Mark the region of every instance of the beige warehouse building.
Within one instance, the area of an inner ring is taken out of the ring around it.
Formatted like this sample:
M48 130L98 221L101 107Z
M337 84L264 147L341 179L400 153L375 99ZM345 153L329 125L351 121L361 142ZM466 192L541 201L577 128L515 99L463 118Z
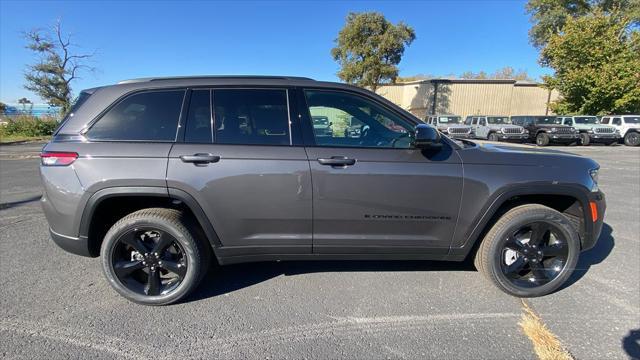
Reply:
M544 115L551 112L548 108L548 104L559 97L558 92L542 88L539 84L525 81L507 80L477 80L455 79L431 79L403 83L384 85L378 88L376 92L422 119L428 114L452 114L464 116L479 114L506 115Z

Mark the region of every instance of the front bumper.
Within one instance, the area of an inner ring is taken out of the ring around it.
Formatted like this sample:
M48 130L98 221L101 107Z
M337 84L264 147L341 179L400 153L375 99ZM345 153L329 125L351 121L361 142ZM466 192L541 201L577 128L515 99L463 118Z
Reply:
M516 134L504 134L498 133L499 140L504 141L523 141L529 139L530 135L526 133Z
M94 256L89 246L88 239L83 237L72 237L56 233L56 232L49 228L50 235L55 244L64 250L70 253L83 256L90 257Z
M445 133L448 137L458 139L458 138L467 139L472 139L473 137L473 133L457 133L455 134Z
M605 194L599 190L598 192L590 193L588 197L589 202L587 212L589 216L584 220L592 223L587 228L584 239L582 239L582 250L584 251L593 248L597 242L601 234L604 223L604 217L606 209L606 203ZM597 214L597 219L593 220L592 213L591 204L594 204ZM589 227L591 228L589 232Z
M607 133L592 133L594 134L589 134L590 141L593 142L607 142L620 140L621 138L620 136L614 133L609 134Z
M551 133L547 133L550 139L550 141L555 142L571 142L576 141L580 138L578 133L572 134L565 134Z

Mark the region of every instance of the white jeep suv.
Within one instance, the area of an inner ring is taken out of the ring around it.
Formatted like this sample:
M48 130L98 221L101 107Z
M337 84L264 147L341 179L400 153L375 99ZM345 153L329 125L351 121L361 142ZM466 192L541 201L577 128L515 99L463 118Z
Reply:
M640 115L609 115L602 117L600 122L601 124L614 126L620 133L625 145L630 146L640 146Z

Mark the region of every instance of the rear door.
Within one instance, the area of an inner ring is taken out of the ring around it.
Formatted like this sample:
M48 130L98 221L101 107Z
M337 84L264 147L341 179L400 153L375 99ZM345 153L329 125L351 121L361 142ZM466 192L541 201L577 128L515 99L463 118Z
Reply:
M456 152L447 143L442 151L435 153L423 152L412 147L411 141L414 123L372 98L360 94L337 90L307 89L299 93L300 103L308 106L301 111L313 183L313 253L353 254L358 253L416 253L447 254L457 220L462 188L462 165ZM320 136L313 133L310 117L327 116L337 129L356 117L363 125L363 130L358 138L343 138L337 130L332 137Z
M291 90L280 88L259 88L249 89L227 88L210 89L194 89L190 91L186 115L186 123L181 133L184 142L175 144L170 153L167 175L167 186L185 191L194 197L206 213L223 245L222 252L224 256L245 255L263 253L311 253L312 224L311 181L307 156L301 143L298 122L292 120L289 110Z

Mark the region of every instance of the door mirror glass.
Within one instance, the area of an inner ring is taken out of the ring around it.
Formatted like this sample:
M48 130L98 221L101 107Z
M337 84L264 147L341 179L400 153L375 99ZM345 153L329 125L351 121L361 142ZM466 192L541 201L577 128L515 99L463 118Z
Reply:
M415 148L422 149L431 149L440 148L442 145L440 133L433 127L425 124L418 124L415 128L415 135L414 144Z

